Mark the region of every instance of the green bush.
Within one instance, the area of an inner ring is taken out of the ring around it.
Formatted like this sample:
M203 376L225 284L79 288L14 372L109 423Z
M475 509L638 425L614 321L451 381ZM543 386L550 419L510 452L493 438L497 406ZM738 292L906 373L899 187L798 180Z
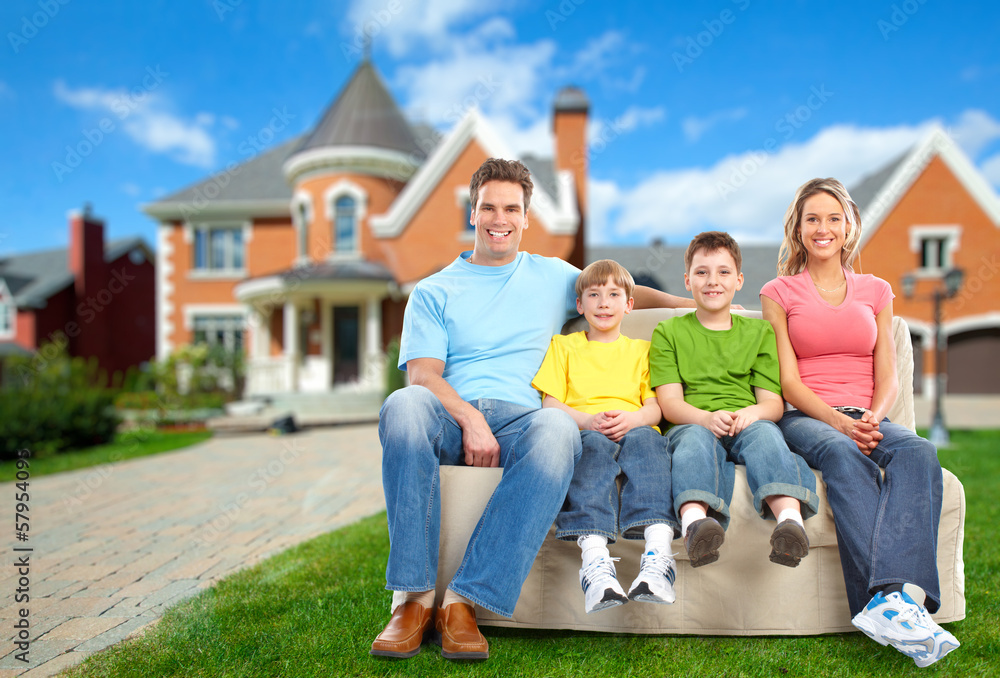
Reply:
M400 347L400 342L399 338L393 338L386 347L385 394L386 397L396 390L403 388L405 385L405 373L398 368L398 363Z
M107 442L113 438L119 421L113 406L115 392L107 387L107 375L99 369L95 359L68 358L63 345L54 343L43 346L35 355L28 357L12 357L7 363L3 389L0 394L0 459L15 459L18 450L26 448L36 452L56 452L87 447Z

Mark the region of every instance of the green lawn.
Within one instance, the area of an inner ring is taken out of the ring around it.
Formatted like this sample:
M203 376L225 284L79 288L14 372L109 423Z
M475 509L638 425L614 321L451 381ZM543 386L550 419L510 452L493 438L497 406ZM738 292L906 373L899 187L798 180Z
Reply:
M225 580L216 587L176 607L145 635L102 652L70 672L71 676L448 676L698 676L732 678L739 676L877 676L898 675L983 676L1000 674L1000 591L998 585L1000 554L996 536L999 510L994 500L1000 472L1000 431L953 434L954 449L941 452L941 459L965 484L967 499L965 546L967 620L947 625L963 646L932 667L918 670L910 659L889 648L882 648L859 633L808 637L731 638L676 636L640 636L482 628L491 645L491 660L467 664L445 661L432 645L410 660L377 659L368 655L369 644L388 619L388 595L383 586L388 548L384 513L313 540Z
M139 430L118 434L113 442L80 450L48 454L44 456L31 456L29 473L32 479L45 475L95 466L101 464L166 452L189 446L210 438L212 434L207 431L179 432L165 432L157 430ZM17 470L14 461L5 461L0 464L0 482L14 481Z

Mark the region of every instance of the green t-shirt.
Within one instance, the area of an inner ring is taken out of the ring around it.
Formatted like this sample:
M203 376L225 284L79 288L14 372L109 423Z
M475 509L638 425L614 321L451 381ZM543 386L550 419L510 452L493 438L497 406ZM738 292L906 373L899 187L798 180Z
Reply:
M692 406L711 412L722 410L734 411L757 403L753 387L760 387L780 395L780 376L775 336L772 326L765 320L732 314L732 329L717 331L704 328L693 312L663 320L655 329L652 336L649 362L652 387L673 383L682 383L684 391L684 400Z

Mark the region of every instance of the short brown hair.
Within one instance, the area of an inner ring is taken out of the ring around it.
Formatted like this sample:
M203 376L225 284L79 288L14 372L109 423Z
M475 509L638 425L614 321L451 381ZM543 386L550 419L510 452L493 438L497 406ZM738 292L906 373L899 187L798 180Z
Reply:
M720 249L728 251L734 259L737 273L741 273L742 259L741 251L737 242L728 233L720 231L710 231L700 233L694 237L686 250L684 260L686 272L690 270L693 257L696 253L703 250L710 253Z
M473 211L476 209L479 191L482 185L490 181L499 181L520 184L523 191L523 205L525 214L527 213L533 189L533 184L530 172L524 164L517 160L508 160L497 158L488 158L473 175L470 182L470 199Z
M604 285L609 279L616 285L624 290L627 298L631 298L635 285L633 278L629 272L616 261L608 259L602 259L589 264L578 276L575 287L577 298L582 297L585 290L592 286Z

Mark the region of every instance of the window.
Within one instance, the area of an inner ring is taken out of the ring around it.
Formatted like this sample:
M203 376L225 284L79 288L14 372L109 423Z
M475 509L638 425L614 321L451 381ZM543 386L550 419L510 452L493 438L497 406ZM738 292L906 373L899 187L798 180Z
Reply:
M340 252L348 252L356 250L356 201L351 196L341 196L335 201L334 220L334 229L335 251Z
M466 199L464 202L464 218L465 230L470 231L475 231L475 224L471 223L472 213L472 204L470 200Z
M939 226L914 226L910 228L910 249L916 255L917 263L917 274L925 276L939 276L953 267L953 256L960 246L961 227L953 225L943 225Z
M245 323L243 316L233 315L206 315L193 317L193 343L214 346L220 345L231 351L242 352L243 348L243 339Z
M5 339L12 339L16 334L16 306L5 282L0 278L0 338Z
M298 214L299 219L298 226L298 257L306 257L308 253L307 240L307 235L309 219L308 218L308 206L305 202L301 202L298 206L299 213Z
M921 255L920 267L927 269L946 269L946 239L942 237L928 237L921 240Z
M228 271L241 271L244 267L244 255L243 230L242 226L207 227L199 226L194 229L194 269L199 270Z

